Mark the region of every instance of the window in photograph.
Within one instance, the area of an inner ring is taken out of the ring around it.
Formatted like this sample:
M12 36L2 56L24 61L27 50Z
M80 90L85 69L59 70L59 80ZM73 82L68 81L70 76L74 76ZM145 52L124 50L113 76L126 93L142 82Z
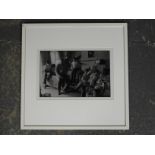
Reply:
M93 58L95 56L95 52L93 51L88 51L88 58Z

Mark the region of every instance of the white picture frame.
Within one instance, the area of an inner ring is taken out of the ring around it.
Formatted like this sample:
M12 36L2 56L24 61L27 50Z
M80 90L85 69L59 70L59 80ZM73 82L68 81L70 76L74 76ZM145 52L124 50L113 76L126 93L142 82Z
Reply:
M21 129L58 130L99 130L125 130L129 129L129 110L128 77L128 50L127 27L127 23L65 23L57 24L59 23L48 24L22 24L22 53L21 98ZM39 88L39 63L40 55L39 51L49 51L51 50L55 50L59 51L64 50L110 50L110 71L111 93L110 97L90 97L80 98L82 97L66 98L41 98L38 96Z

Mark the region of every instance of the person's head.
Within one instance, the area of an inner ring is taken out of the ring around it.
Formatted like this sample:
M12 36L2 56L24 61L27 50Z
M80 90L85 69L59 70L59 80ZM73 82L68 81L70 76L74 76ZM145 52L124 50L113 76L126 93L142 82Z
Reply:
M100 73L99 78L102 78L103 77L103 73Z
M95 64L95 65L99 65L100 64L100 60L98 59L96 59Z
M50 60L48 60L47 59L46 64L50 64Z
M93 72L96 72L97 70L96 64L95 66L94 64L91 68L92 73Z
M84 71L85 73L89 72L90 68L86 68Z
M64 58L66 60L70 59L69 58L67 54Z

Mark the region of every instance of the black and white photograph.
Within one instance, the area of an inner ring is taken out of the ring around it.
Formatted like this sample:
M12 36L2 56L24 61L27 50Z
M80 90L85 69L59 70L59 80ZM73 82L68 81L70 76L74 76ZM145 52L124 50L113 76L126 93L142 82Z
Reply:
M48 50L50 51L40 51L40 64L39 87L40 97L96 97L111 97L111 92L110 71L110 50L103 50L97 51L99 50L77 51L52 51Z

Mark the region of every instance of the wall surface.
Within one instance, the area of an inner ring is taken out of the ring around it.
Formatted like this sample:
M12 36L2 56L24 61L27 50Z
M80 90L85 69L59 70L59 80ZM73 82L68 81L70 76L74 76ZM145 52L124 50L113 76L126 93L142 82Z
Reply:
M130 119L130 130L122 131L109 131L97 130L99 131L89 130L86 131L82 130L77 130L73 131L65 130L66 131L52 130L43 131L35 130L20 130L20 100L21 92L20 94L21 80L21 27L22 23L38 23L42 22L47 23L60 22L80 22L75 20L70 21L68 20L64 21L56 20L0 20L0 134L155 134L155 20L93 20L95 21L90 20L82 21L85 22L128 22L128 35L129 57L129 97Z

